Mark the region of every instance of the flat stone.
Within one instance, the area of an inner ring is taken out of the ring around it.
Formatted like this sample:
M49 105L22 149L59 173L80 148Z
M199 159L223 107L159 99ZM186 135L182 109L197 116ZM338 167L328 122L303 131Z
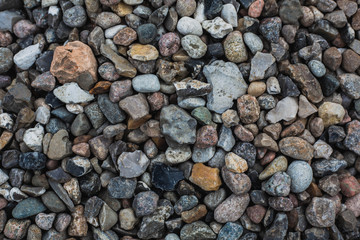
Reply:
M119 172L120 170L120 176L123 177L128 178L132 178L137 177L144 173L150 162L149 160L143 152L139 150L138 150L134 152L125 152L120 155L117 161Z
M143 93L147 93L156 92L160 90L160 84L159 80L157 76L153 74L145 74L143 75L139 75L132 79L132 85L135 91Z
M237 221L242 215L245 211L250 201L250 198L248 194L244 194L238 195L232 194L219 205L217 207L214 212L214 218L217 222L221 223L232 222Z
M313 155L314 150L313 146L306 141L301 138L297 137L288 137L283 139L279 142L279 146L280 150L283 154L292 158L306 161L310 161L313 158L314 154Z
M80 103L89 102L93 100L94 96L90 94L86 91L80 88L78 84L74 82L70 82L72 83L66 83L62 86L58 87L54 90L54 95L61 101L65 103Z
M270 110L266 115L266 120L267 120L271 123L276 123L282 120L289 121L295 118L298 111L298 104L295 98L291 97L286 97L279 101L274 109Z
M335 205L333 201L329 199L325 198L322 198L314 197L311 202L306 209L306 217L308 221L312 226L317 227L331 227L334 223L335 225Z
M274 62L275 64L275 59L272 54L268 53L257 52L253 58L251 60L251 69L249 79L250 83L251 81L260 80L264 79L265 74L267 70L271 67Z
M46 210L46 208L44 204L39 200L35 198L28 198L24 200L23 200L17 204L15 208L12 211L12 216L17 219L22 219L30 217L35 215Z

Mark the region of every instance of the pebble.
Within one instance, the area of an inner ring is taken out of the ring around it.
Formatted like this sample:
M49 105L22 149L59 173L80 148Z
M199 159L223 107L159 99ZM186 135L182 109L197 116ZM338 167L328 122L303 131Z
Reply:
M25 237L28 229L31 223L31 221L29 220L23 220L13 219L9 219L6 224L4 230L4 235L9 238L12 239L21 239Z
M250 179L246 174L242 173L238 173L230 171L227 167L223 167L222 170L222 176L225 183L233 193L238 195L246 193L250 191L251 185L251 181Z
M292 180L290 176L284 172L276 172L271 178L262 184L262 190L269 194L269 195L277 197L281 197L288 196L290 192L290 187Z
M49 230L52 226L55 219L56 214L54 213L50 214L40 213L36 215L35 221L38 227L44 230Z
M184 146L180 147L174 147L176 148L169 147L167 148L165 153L166 159L167 162L171 164L178 164L186 161L190 159L192 155L191 152L191 148L188 146Z
M185 240L196 239L216 239L216 235L207 224L201 221L197 221L192 223L184 225L180 232L180 238Z
M66 25L70 27L82 27L86 24L87 18L85 9L81 6L74 6L64 11L63 20Z
M12 211L12 216L17 219L22 219L30 217L35 215L46 210L46 208L44 204L39 200L35 198L27 198L27 199L20 201Z
M152 177L151 181L154 186L159 189L169 191L173 191L178 183L179 182L184 179L184 174L182 170L176 168L170 167L164 164L156 164L153 168L152 173Z
M316 78L317 77L323 77L326 73L326 69L323 63L317 60L311 60L308 64L308 66L310 70Z
M125 199L130 198L133 196L136 186L136 179L132 178L115 177L110 180L110 181L108 185L108 192L110 197L120 199Z
M271 66L275 61L275 58L270 54L258 52L256 52L255 56L252 58L251 63L251 68L249 80L250 81L260 80L264 78L266 72Z
M266 115L266 120L267 120L271 123L276 123L282 120L289 121L295 118L298 111L298 104L295 98L291 97L285 97L277 103L276 107L269 111ZM287 109L286 111L283 109Z
M345 115L345 111L343 107L339 104L331 102L324 102L318 109L318 113L320 118L323 120L324 126L324 127L328 127L328 126L340 123L343 119Z
M255 53L260 52L262 51L264 46L263 47L263 43L260 38L260 37L255 34L251 32L245 32L243 36L245 44L249 48L252 53L253 54L257 54Z
M331 159L326 159L320 160L315 162L311 165L313 169L314 176L318 177L322 177L336 172L340 170L345 168L347 166L347 162L345 160L341 160L333 158L329 158Z
M135 77L132 81L132 86L135 91L143 93L147 93L156 92L160 90L160 84L159 80L157 76L152 74L143 74L145 75L140 75Z
M260 180L264 180L270 177L276 173L276 172L285 171L288 167L288 163L287 159L283 156L280 156L276 158L260 173L259 178Z
M206 191L213 191L218 190L221 184L221 180L219 175L219 169L205 166L203 163L197 163L193 165L193 166L191 175L189 179L191 182L197 185Z
M17 67L18 67L23 70L26 70L30 68L35 62L37 58L41 52L41 48L39 43L38 44L32 45L31 45L27 47L15 54L13 60ZM11 60L8 64L8 65L11 64ZM6 69L11 67L12 66L8 67ZM0 72L4 72L6 71L2 71Z
M0 73L5 73L10 70L13 65L13 53L7 48L0 48L0 54L1 58L0 63Z
M307 163L303 161L293 161L289 166L287 170L287 174L290 176L291 180L291 191L295 193L299 193L302 192L307 189L312 181L312 176L313 172L310 165Z
M181 39L181 45L186 52L191 58L198 59L202 57L206 54L207 49L207 45L197 36L195 35L187 35Z
M283 154L292 158L306 161L310 161L313 158L314 154L314 150L313 146L303 139L298 137L286 137L288 138L283 138L279 143L279 148L280 150Z
M324 198L314 197L306 209L306 218L311 225L315 227L331 227L335 222L335 205L333 201L326 198Z
M181 35L192 35L201 36L203 33L203 29L200 23L196 20L190 17L185 16L181 18L180 18L178 22L177 23L177 29Z
M218 60L204 67L204 74L207 80L213 87L212 91L207 97L208 99L207 108L218 113L222 113L233 106L233 100L234 100L246 93L247 85L242 76L240 72L234 63ZM224 91L226 95L222 94ZM231 88L228 86L233 86Z
M340 84L341 88L347 95L353 99L359 99L360 97L359 90L360 92L360 87L359 80L360 80L358 76L354 74L349 73L347 74L343 74L339 75Z
M247 53L243 38L242 33L238 31L234 31L229 34L224 41L223 44L226 58L230 61L235 63L239 63L244 62L248 59L248 53Z
M174 54L179 50L181 41L179 36L177 34L173 33L167 33L163 35L162 35L159 41L159 50L161 55L164 56L170 56Z
M247 194L238 195L232 194L219 205L216 208L214 212L214 218L217 222L221 223L232 222L237 221L242 215L245 211L250 201L249 195Z
M54 91L54 95L61 101L65 103L82 103L92 101L95 97L92 95L80 88L78 84L74 82L71 83L66 83L62 86L61 87L57 87ZM76 94L73 93L77 92L76 93Z
M143 152L139 150L136 151L131 153L132 152L125 152L120 155L117 161L117 166L120 172L120 177L131 178L137 177L144 173L150 162L149 160Z
M132 43L137 39L137 32L131 28L127 27L120 29L113 37L113 42L116 44L124 46L128 46Z

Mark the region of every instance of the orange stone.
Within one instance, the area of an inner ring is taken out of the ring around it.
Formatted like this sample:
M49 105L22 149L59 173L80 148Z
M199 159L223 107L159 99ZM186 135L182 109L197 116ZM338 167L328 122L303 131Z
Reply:
M97 82L93 88L88 92L91 94L100 94L109 92L110 88L112 83L108 81L101 81Z
M77 82L80 87L86 90L90 90L93 84L97 82L97 62L95 57L90 47L87 45L79 41L73 41L75 42L70 42L64 46L60 46L56 47L51 65L50 71L52 75L56 77L61 84L72 82Z
M0 150L1 150L9 143L13 136L13 133L10 132L5 130L1 135L0 138Z
M182 220L186 223L191 223L196 221L202 218L203 217L207 214L207 210L205 205L204 204L200 204L192 209L191 210L182 212L181 215Z
M226 154L225 159L225 164L228 170L229 170L236 173L242 173L248 170L248 166L247 161L242 158L234 153L230 152L231 153Z
M202 163L195 163L193 167L191 176L190 176L189 180L193 183L197 185L206 191L214 191L218 190L222 183L220 177L218 168L213 168L206 166Z
M88 143L80 143L72 146L72 151L77 155L85 157L90 157L90 148Z
M94 138L90 135L81 135L83 136L79 136L74 139L73 144L75 145L81 143L86 143L92 138Z

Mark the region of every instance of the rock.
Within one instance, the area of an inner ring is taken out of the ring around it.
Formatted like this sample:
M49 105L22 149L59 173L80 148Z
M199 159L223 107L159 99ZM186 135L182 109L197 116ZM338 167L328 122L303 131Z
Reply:
M193 208L197 205L198 205L198 200L196 196L194 195L182 195L179 200L175 203L174 208L175 212L178 214L182 213L183 211L187 211Z
M233 29L232 25L227 23L220 17L217 17L211 20L206 20L202 22L202 26L206 31L210 33L210 34L213 38L220 39L224 37L233 30Z
M256 52L255 56L252 58L251 63L251 70L250 74L249 81L252 81L264 79L265 74L266 72L272 65L275 61L275 59L271 54L267 53Z
M283 172L276 172L271 178L262 184L262 190L272 196L279 197L288 196L290 192L291 179L289 175Z
M261 21L259 28L260 33L262 34L267 41L274 43L278 43L280 35L280 31L282 26L281 19L278 17L274 17L270 18L266 18Z
M93 100L95 96L92 95L80 88L78 84L74 82L70 82L72 83L66 83L62 86L58 87L54 90L54 95L61 101L65 103L80 103L89 102Z
M137 44L137 43L129 46L129 51L128 49L127 53L132 59L140 61L148 61L155 60L158 58L159 54L157 50L154 46L147 44L148 45Z
M201 221L197 221L183 226L180 232L180 238L184 240L199 239L216 239L216 235L207 224Z
M72 150L71 149L72 145L69 139L69 135L67 131L63 129L62 129L53 135L53 136L50 141L47 154L48 158L56 160L61 160L66 157L70 156L72 154Z
M336 172L340 170L340 169L344 169L347 165L347 162L344 160L340 160L333 158L329 158L331 159L325 159L317 161L313 163L312 162L312 166L315 178L316 177L322 177Z
M293 161L289 166L287 170L287 174L290 176L291 180L291 191L295 193L299 193L305 191L309 186L312 181L312 176L313 174L311 166L307 163L302 161Z
M297 137L286 137L288 138L283 138L279 143L279 148L280 150L283 154L292 158L302 160L309 161L313 158L314 154L313 155L314 150L313 146L312 146L306 141L301 138Z
M295 118L298 111L298 104L295 98L291 97L285 97L277 103L276 107L268 112L266 115L266 120L270 122L271 123L276 123L282 120L289 121ZM285 112L284 108L285 109L287 110Z
M189 179L191 182L197 185L206 191L213 191L218 190L221 184L221 180L219 174L219 170L218 168L214 168L208 167L201 163L195 163L193 167L191 175Z
M315 227L331 227L334 223L335 225L335 205L333 201L329 199L325 198L314 197L306 209L306 218L311 225Z
M30 128L26 130L23 136L23 140L26 145L32 150L38 152L42 152L42 142L44 134L44 128L39 124L37 124L34 128Z
M144 173L149 164L149 160L143 152L139 150L136 151L132 153L130 152L125 152L120 155L117 161L119 172L120 170L120 175L121 177L130 178L137 177Z
M343 120L345 113L345 111L343 107L339 104L331 102L325 102L319 107L318 111L319 117L323 120L324 124L324 127L328 127L331 125L337 124L341 122Z
M212 92L208 95L208 99L207 108L218 113L222 113L233 106L233 100L236 99L246 93L247 85L243 79L241 74L235 64L218 60L209 65L205 66L203 71L207 81L211 84L213 88ZM225 91L226 95L222 94ZM228 86L232 86L231 88Z
M41 51L41 47L39 43L38 44L32 45L31 45L27 47L15 54L13 60L17 67L21 69L22 70L28 70L35 62L38 56L40 55ZM8 66L4 68L4 69L11 68L12 64L11 60L9 63L8 61L8 65L11 64L11 66L9 67ZM5 71L0 69L1 74L2 73L7 71L7 70Z
M45 164L47 160L46 156L43 154L39 152L26 152L28 153L24 153L20 154L19 162L19 166L24 169L35 170L39 170L45 168Z
M354 213L355 217L359 217L360 215L359 204L360 194L358 194L350 198L345 201L345 204L347 208L348 209Z
M65 211L66 210L66 206L65 205L56 194L52 191L48 191L40 197L45 206L51 211L56 213Z
M242 173L236 173L232 172L225 167L223 167L222 170L222 176L225 183L234 194L238 195L246 193L251 190L251 181L249 177L246 174Z
M205 55L207 50L207 46L198 36L194 35L187 35L181 39L181 45L188 55L192 58L197 59L201 58Z
M239 219L245 211L250 201L249 195L247 194L238 195L232 194L219 205L217 207L214 212L214 219L218 222L220 223L233 222Z
M206 125L197 130L197 139L195 145L195 147L200 148L206 148L214 146L218 142L218 138L216 130L213 125Z
M287 171L286 170L288 166L288 162L287 160L284 156L280 156L276 158L260 173L259 178L260 180L264 180L273 175L277 172L283 171Z
M184 175L182 171L176 168L173 168L168 166L164 164L155 164L157 165L153 166L152 173L152 177L151 181L152 183L155 187L165 191L173 191L175 188L178 182L184 179Z
M110 229L117 223L118 219L117 213L113 210L105 203L104 203L101 209L99 216L99 221L100 227L102 231L106 231Z
M1 56L0 65L0 73L5 73L10 70L13 65L13 54L11 50L7 48L0 48L0 58Z
M340 191L340 183L337 175L335 174L331 174L333 175L326 176L320 179L319 182L319 188L331 196L333 196L337 195Z
M51 64L50 72L56 77L61 84L76 82L81 88L85 90L89 90L97 81L97 63L93 53L90 47L83 43L78 41L70 42L64 46L60 46L55 49L54 54L53 60Z
M245 160L234 153L230 152L231 153L226 154L225 159L225 164L228 170L229 170L236 173L242 173L248 170L248 165L246 161Z
M330 70L334 71L339 67L340 67L342 60L342 56L339 50L335 47L331 47L331 48L326 49L323 54L323 62L327 68L328 67Z
M310 70L315 77L322 77L326 74L326 70L325 65L321 62L317 60L311 60L308 64L308 66Z
M352 197L357 194L360 193L360 185L356 178L352 176L347 177L343 178L340 181L340 185L341 191L347 198Z
M201 82L197 80L191 80L186 82L185 81L175 82L174 84L176 91L177 95L181 97L189 97L202 96L206 95L211 92L212 86L208 83Z
M164 56L170 56L174 54L179 50L181 42L180 41L180 37L175 33L167 33L163 35L162 35L159 41L159 50L161 55Z
M223 45L224 47L225 55L228 60L232 62L237 63L245 62L248 58L248 56L246 48L243 39L242 33L238 31L234 31L229 34L224 41Z
M193 35L200 36L203 34L203 30L201 24L193 18L185 16L185 17L180 18L177 24L177 30L183 35Z
M190 159L192 155L191 152L191 148L188 146L180 146L182 147L171 148L173 147L168 147L165 153L166 159L166 161L170 163L171 164L176 164L184 162Z
M83 27L86 23L87 18L85 9L81 6L74 6L64 11L63 19L65 24L68 26L73 28L78 27Z
M177 13L181 16L192 16L196 9L196 1L194 0L181 0L177 2L176 3L176 9Z
M196 140L196 120L193 118L186 112L182 109L174 105L168 105L170 106L163 107L161 111L160 118L160 126L161 132L165 137L168 143L176 145L190 144L194 144Z
M347 124L347 133L346 137L344 141L344 145L350 150L359 155L360 153L360 145L358 140L360 128L360 122L356 120L354 120Z
M46 208L44 204L39 200L35 198L28 198L19 202L16 206L12 211L12 216L17 219L22 219L30 217L35 215L46 210Z
M313 114L313 113L317 112L317 108L312 104L308 101L308 100L304 95L300 95L299 100L299 107L298 116L301 118L306 118Z
M119 215L119 219L121 228L125 230L132 230L137 222L137 219L132 208L127 208L120 210Z
M217 144L218 147L220 147L226 151L229 151L234 147L235 143L235 139L230 128L228 128L223 125L220 130L218 143Z
M157 76L153 74L146 74L142 75L139 75L132 79L132 85L135 91L139 92L144 93L156 92L160 90L160 84L159 80Z
M100 48L100 51L102 55L112 61L118 74L121 76L128 77L135 77L137 72L136 68L126 59L117 54L109 45L103 44L102 44Z
M87 235L88 230L88 226L86 220L86 219L83 214L84 212L84 208L82 205L78 205L72 213L72 220L69 226L68 231L68 235L71 236L82 237Z
M50 229L52 226L55 219L56 214L54 213L47 214L43 213L40 213L36 216L35 221L38 227L44 230L50 230Z
M120 199L127 199L132 197L134 193L136 186L136 182L137 182L135 178L134 178L115 177L110 180L107 188L109 196L113 198Z
M340 84L341 88L347 95L353 99L359 99L360 97L360 85L359 80L360 82L360 77L355 74L347 73L349 74L343 74L339 75Z
M149 106L144 95L140 93L138 94L127 97L119 102L119 104L120 108L130 115L131 118L135 121L139 120L143 118L147 115L149 114Z
M266 231L264 236L264 240L277 239L275 240L285 239L286 233L288 229L288 218L286 214L284 213L277 213L273 222L270 228Z
M10 239L22 239L26 236L27 232L27 230L29 227L31 223L31 221L29 220L23 220L13 219L9 219L6 224L4 230L4 235Z

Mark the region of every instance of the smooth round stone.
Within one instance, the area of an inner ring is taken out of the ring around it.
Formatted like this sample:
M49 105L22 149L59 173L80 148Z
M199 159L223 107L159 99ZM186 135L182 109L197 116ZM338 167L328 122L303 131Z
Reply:
M27 218L35 215L46 210L46 208L44 204L39 200L35 198L28 198L24 200L23 200L17 204L15 208L12 211L12 215L14 218L21 219Z
M66 210L66 207L62 200L52 191L47 191L46 193L41 196L41 199L47 208L52 212L59 213L57 212L62 212Z
M11 50L7 48L0 48L0 74L9 71L13 65L13 54Z
M222 227L218 235L218 240L235 240L239 239L243 232L243 228L240 224L232 222L228 222Z
M85 9L81 6L75 6L71 8L70 8L65 11L63 16L63 20L66 25L70 27L82 27L86 24L87 16Z
M325 65L321 62L317 60L311 60L308 64L308 66L310 70L314 75L316 77L321 77L325 75L326 73L326 69Z
M171 234L167 234L164 240L180 240L179 236L173 233L169 233Z
M180 44L180 38L178 35L178 34L170 32L163 35L161 37L159 41L159 50L161 55L164 56L170 56L174 54L179 50Z
M203 163L208 161L214 156L216 149L216 147L200 148L194 147L193 150L192 160L197 163Z
M181 39L181 44L184 49L191 58L198 59L202 57L206 54L207 48L207 46L198 36L194 35L187 35Z
M145 93L147 93L156 92L160 90L160 84L159 80L157 76L153 74L146 74L142 75L139 75L132 79L132 85L134 90L138 92Z
M135 196L132 206L134 210L137 217L140 217L148 215L154 212L156 209L158 203L159 197L155 192L151 191L144 191L146 192L141 192Z
M171 164L176 164L184 162L190 159L192 155L190 146L185 145L187 146L175 147L168 147L165 153L166 159L167 162Z
M201 24L196 20L190 17L183 17L178 21L177 26L177 30L183 35L193 35L200 36L203 34L203 30Z
M284 172L277 172L268 180L262 184L262 190L269 194L269 195L277 197L281 197L289 195L290 191L291 179L289 175Z
M244 40L244 41L246 45L250 50L252 53L253 54L254 54L259 51L261 52L262 51L264 46L263 45L262 41L259 36L251 32L247 32L243 34Z
M304 191L308 188L312 181L313 176L313 172L311 167L307 162L301 161L294 161L289 165L287 170L286 173L290 176L291 180L291 186L290 188L292 193L299 193Z
M198 200L196 196L194 195L182 195L179 200L175 203L174 208L175 212L178 214L179 214L184 211L187 211L193 208L198 204Z
M157 28L154 24L150 23L148 23L146 24L140 25L137 29L137 33L139 41L142 44L146 44L150 43L156 38L157 34Z

